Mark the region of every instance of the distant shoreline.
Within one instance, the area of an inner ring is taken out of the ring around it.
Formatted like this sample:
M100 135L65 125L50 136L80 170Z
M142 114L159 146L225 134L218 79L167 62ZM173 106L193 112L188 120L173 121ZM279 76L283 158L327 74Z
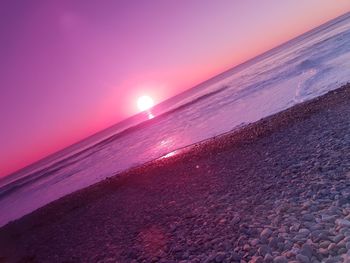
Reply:
M262 259L270 256L275 259L301 260L303 256L320 261L330 258L346 257L345 244L338 244L349 235L350 242L350 228L344 220L350 220L350 206L342 199L350 197L350 186L346 180L350 175L350 83L342 87L246 126L236 131L196 144L184 152L170 157L156 160L126 171L84 189L76 191L0 228L0 262L92 262L108 262L114 260L118 262L167 262L185 260L189 262L217 262ZM323 239L317 233L324 229L331 229L325 234L334 246L323 251ZM334 237L343 235L340 241L336 242ZM325 221L323 215L334 216Z

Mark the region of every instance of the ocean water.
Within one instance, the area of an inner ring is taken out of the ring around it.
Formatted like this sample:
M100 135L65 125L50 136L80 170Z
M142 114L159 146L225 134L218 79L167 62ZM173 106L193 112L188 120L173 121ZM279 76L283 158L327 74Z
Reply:
M321 95L350 81L350 12L274 49L267 52L157 106L149 112L137 115L16 173L0 182L0 226L31 212L40 207L63 196L107 178L127 169L161 157L170 157L179 149L230 131L290 107L296 104Z

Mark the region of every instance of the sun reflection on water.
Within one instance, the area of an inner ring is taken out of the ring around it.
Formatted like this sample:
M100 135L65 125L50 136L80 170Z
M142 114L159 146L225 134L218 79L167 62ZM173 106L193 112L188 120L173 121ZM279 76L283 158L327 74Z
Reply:
M172 151L174 152L171 152L161 157L161 159L165 159L173 156L177 154L177 151Z
M155 117L150 111L146 114L148 114L148 119L153 119Z

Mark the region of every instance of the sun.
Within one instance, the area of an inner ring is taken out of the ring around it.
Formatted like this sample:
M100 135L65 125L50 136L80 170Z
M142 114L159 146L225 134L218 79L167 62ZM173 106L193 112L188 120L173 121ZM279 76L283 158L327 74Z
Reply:
M154 106L154 104L153 99L149 96L145 95L140 97L139 97L137 101L137 105L140 111L144 111L148 110Z

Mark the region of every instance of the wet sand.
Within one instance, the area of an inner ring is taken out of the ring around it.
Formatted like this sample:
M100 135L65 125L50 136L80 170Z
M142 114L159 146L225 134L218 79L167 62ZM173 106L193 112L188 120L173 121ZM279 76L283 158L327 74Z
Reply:
M292 262L349 262L350 248L350 84L318 98L298 105L250 125L238 131L206 141L181 154L151 162L64 197L0 229L0 262Z

